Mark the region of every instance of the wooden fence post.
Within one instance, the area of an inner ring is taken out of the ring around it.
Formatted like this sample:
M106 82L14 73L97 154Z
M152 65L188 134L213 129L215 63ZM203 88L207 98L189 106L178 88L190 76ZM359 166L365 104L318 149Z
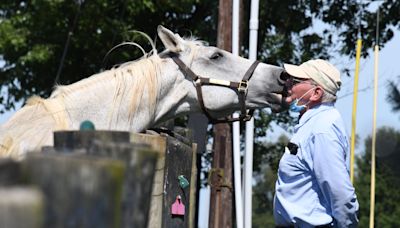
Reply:
M150 205L152 185L158 153L150 148L149 146L143 143L130 143L130 132L106 131L83 131L77 132L71 131L55 132L55 149L68 153L71 150L77 150L84 148L87 154L93 156L110 158L120 160L124 162L127 168L126 176L123 185L122 210L122 227L146 227Z
M46 147L40 152L29 153L23 162L17 162L10 160L0 160L0 188L18 185L36 186L39 195L38 202L42 202L42 217L33 217L38 219L38 226L34 224L30 227L144 227L184 227L195 228L194 222L196 185L196 144L192 144L191 140L178 135L170 136L163 133L157 136L138 134L131 135L127 132L85 131L80 132L64 131L55 133L55 147ZM171 206L179 194L185 207L185 213L181 215L175 215L171 213ZM150 205L152 199L152 210L154 205L158 206L157 217L147 218ZM26 224L29 219L30 214L26 213L25 220L13 219L17 223L10 223L15 227ZM1 203L4 198L0 194L0 210L10 208L7 204ZM157 180L156 187L150 195L153 177ZM24 213L15 213L14 218L19 218ZM187 136L191 133L184 130L180 132ZM29 202L23 207L30 208ZM160 158L156 167L156 158ZM30 188L23 188L26 193ZM154 176L155 170L160 173Z
M32 228L42 228L44 220L44 204L43 197L42 193L38 189L30 187L0 187L0 227L9 228L23 228L27 227Z
M46 217L44 227L95 227L100 228L117 227L121 227L121 206L122 189L125 172L125 167L123 162L115 160L82 156L72 156L68 154L50 154L30 153L24 162L23 167L24 172L27 176L27 183L38 186L43 191L45 198Z
M192 156L196 156L195 146L190 139L184 138L177 134L170 132L174 137L164 133L159 136L152 137L147 135L139 134L133 134L131 141L136 142L143 142L150 143L151 147L161 153L157 166L157 170L155 176L150 217L148 228L190 227L194 226L193 222L195 210L193 203L195 203L195 198L193 194L196 194L196 176L196 167L193 167L195 160ZM179 194L180 198L185 207L185 214L182 216L171 215L171 207ZM182 175L189 181L189 186L181 187L178 177ZM190 131L180 129L179 131L190 138Z
M149 145L151 149L155 150L159 154L155 169L155 174L154 174L149 213L147 228L161 228L162 224L163 201L164 195L164 175L165 159L166 153L165 153L167 142L167 138L158 135L154 135L135 133L131 135L131 142L135 144L136 143L143 143Z
M15 161L11 159L0 159L0 186L10 186L21 185L22 181L21 168L20 162Z
M232 149L231 125L226 123L219 123L214 125L214 137L212 170L210 172L211 178L211 186L209 226L211 228L217 228L221 227L228 228L233 226L234 217L233 202L233 193L232 184L233 180ZM218 30L217 45L218 47L227 51L232 51L232 0L219 0L218 23Z

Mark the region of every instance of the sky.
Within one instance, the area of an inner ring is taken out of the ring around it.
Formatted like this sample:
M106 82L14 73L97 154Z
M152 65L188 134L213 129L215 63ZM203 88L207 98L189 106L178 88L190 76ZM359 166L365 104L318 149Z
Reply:
M394 113L392 110L391 105L387 102L388 90L388 79L400 84L400 65L398 59L400 48L400 31L396 31L393 39L389 42L379 51L378 68L378 87L377 106L376 123L378 128L384 126L390 126L400 131L400 112ZM359 90L357 106L356 127L356 133L363 139L372 134L373 119L374 83L374 54L371 46L370 57L366 59L361 59L360 63L359 86ZM350 135L351 128L352 110L353 101L354 73L351 78L347 77L342 77L343 81L343 86L338 96L339 98L336 104L336 106L341 113ZM355 67L355 61L348 63L354 65L353 70ZM362 139L362 145L364 142Z

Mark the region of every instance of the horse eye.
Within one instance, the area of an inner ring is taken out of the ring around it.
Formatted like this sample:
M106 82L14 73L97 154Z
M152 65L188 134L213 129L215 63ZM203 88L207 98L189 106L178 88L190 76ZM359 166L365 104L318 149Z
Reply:
M220 53L218 52L215 52L210 58L210 59L215 60L221 57L222 57L224 56Z

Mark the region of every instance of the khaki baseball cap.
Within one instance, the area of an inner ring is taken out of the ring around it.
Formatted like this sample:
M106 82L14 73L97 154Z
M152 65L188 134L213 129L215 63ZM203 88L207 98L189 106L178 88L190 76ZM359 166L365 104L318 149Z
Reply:
M284 64L284 69L285 67L286 72L294 77L304 79L311 79L314 81L328 92L336 96L336 92L340 89L341 84L340 73L335 66L324 60L320 59L315 60L310 60L301 64L300 66L289 64Z

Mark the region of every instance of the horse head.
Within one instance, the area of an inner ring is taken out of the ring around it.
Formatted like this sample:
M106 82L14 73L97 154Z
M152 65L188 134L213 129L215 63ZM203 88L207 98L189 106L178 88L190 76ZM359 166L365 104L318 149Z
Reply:
M282 68L263 63L255 64L249 60L232 54L216 47L208 46L201 42L193 40L185 39L160 25L158 28L158 34L166 49L159 56L168 62L174 70L176 77L173 81L178 89L186 92L186 97L177 108L187 112L202 111L210 118L216 118L226 116L237 110L251 109L269 107L274 111L280 111L282 108L282 94L284 93L285 77L284 71Z

